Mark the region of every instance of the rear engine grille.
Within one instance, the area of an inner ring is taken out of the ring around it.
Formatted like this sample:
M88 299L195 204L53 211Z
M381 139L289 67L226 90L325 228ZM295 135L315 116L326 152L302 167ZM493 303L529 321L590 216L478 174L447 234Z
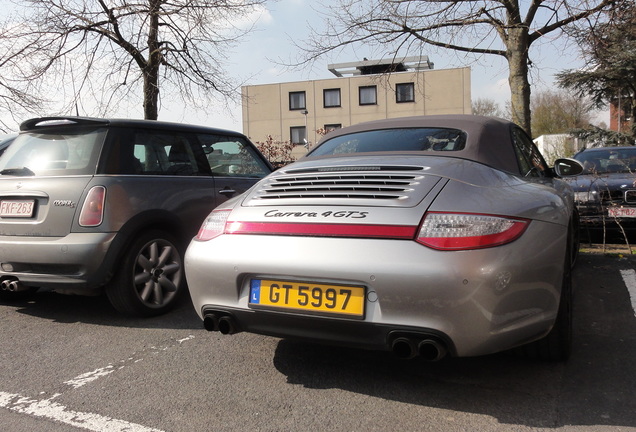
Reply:
M309 175L293 175L274 177L258 191L258 199L322 198L354 198L388 200L403 199L407 198L413 187L423 177L419 175L396 174L384 173L338 173L331 172Z

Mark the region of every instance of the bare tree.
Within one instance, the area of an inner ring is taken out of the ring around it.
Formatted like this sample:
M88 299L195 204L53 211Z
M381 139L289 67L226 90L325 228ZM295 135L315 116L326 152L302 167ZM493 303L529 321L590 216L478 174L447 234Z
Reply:
M532 130L535 137L547 134L560 134L567 133L574 129L584 128L588 126L592 120L592 114L594 111L594 104L591 99L564 91L544 90L533 95L531 103L532 115Z
M392 49L395 54L401 51L421 51L424 46L440 47L477 55L487 54L505 57L509 66L512 119L531 133L529 68L530 64L530 46L541 38L558 31L567 25L583 19L592 17L615 4L634 0L534 0L521 2L517 0L380 0L371 2L366 0L339 0L336 5L325 10L326 30L313 30L309 40L304 48L306 56L299 63L307 63L326 53L338 50L350 45L365 45Z
M0 112L7 112L12 120L17 122L24 113L33 113L45 103L43 99L33 96L18 83L13 82L0 75ZM0 118L0 133L5 133L11 129L10 125ZM8 63L7 59L0 58L0 69Z
M495 100L487 98L476 98L472 103L472 113L475 115L502 117L503 113L499 105Z
M285 141L275 140L272 135L268 135L265 141L255 141L254 144L258 149L268 160L275 168L279 168L289 163L293 160L292 153L293 150L296 145L290 141Z
M31 94L29 90L29 82L16 81L8 74L0 73L0 112L7 112L12 120L17 120L25 113L30 113L35 112L38 108L44 104L44 100ZM0 71L4 71L21 67L15 61L14 56L8 55L4 50L0 50ZM12 128L0 118L0 133L5 133ZM0 26L0 40L5 38L7 31L4 26Z
M0 37L0 52L4 53L5 62L0 62L0 76L9 77L13 83L29 83L31 91L25 96L44 95L50 100L64 104L63 110L69 111L90 98L105 112L117 106L119 102L130 99L130 94L139 88L142 92L144 115L145 119L157 119L160 106L160 89L174 91L192 106L203 106L210 98L219 97L226 100L239 97L239 86L223 69L223 61L227 59L228 52L248 30L235 24L255 11L267 0L20 0L19 15L10 16Z

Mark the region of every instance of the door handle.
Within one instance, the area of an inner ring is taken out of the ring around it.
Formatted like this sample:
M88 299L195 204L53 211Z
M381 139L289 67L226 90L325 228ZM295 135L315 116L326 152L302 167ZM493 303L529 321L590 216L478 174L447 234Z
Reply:
M227 188L223 188L225 189L219 190L219 193L225 195L230 196L236 193L237 192L233 189Z

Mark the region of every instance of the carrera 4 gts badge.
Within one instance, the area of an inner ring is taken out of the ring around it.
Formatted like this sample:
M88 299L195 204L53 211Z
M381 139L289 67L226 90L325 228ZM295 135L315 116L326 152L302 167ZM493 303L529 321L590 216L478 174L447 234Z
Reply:
M265 217L286 218L316 218L320 217L327 218L350 218L355 219L362 218L366 218L369 212L353 211L327 211L319 213L317 212L287 212L276 210L269 210L264 215Z
M53 203L54 206L57 206L74 208L76 207L76 203L70 200L54 200Z

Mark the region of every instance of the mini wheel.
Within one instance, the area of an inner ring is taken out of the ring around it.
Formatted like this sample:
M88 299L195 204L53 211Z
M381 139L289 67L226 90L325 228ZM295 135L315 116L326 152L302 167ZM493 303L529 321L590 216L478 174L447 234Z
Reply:
M106 293L112 305L120 312L127 315L142 316L155 316L165 313L173 307L176 302L184 283L183 268L183 255L171 234L158 230L153 230L142 233L134 240L120 261L114 276L106 288Z

